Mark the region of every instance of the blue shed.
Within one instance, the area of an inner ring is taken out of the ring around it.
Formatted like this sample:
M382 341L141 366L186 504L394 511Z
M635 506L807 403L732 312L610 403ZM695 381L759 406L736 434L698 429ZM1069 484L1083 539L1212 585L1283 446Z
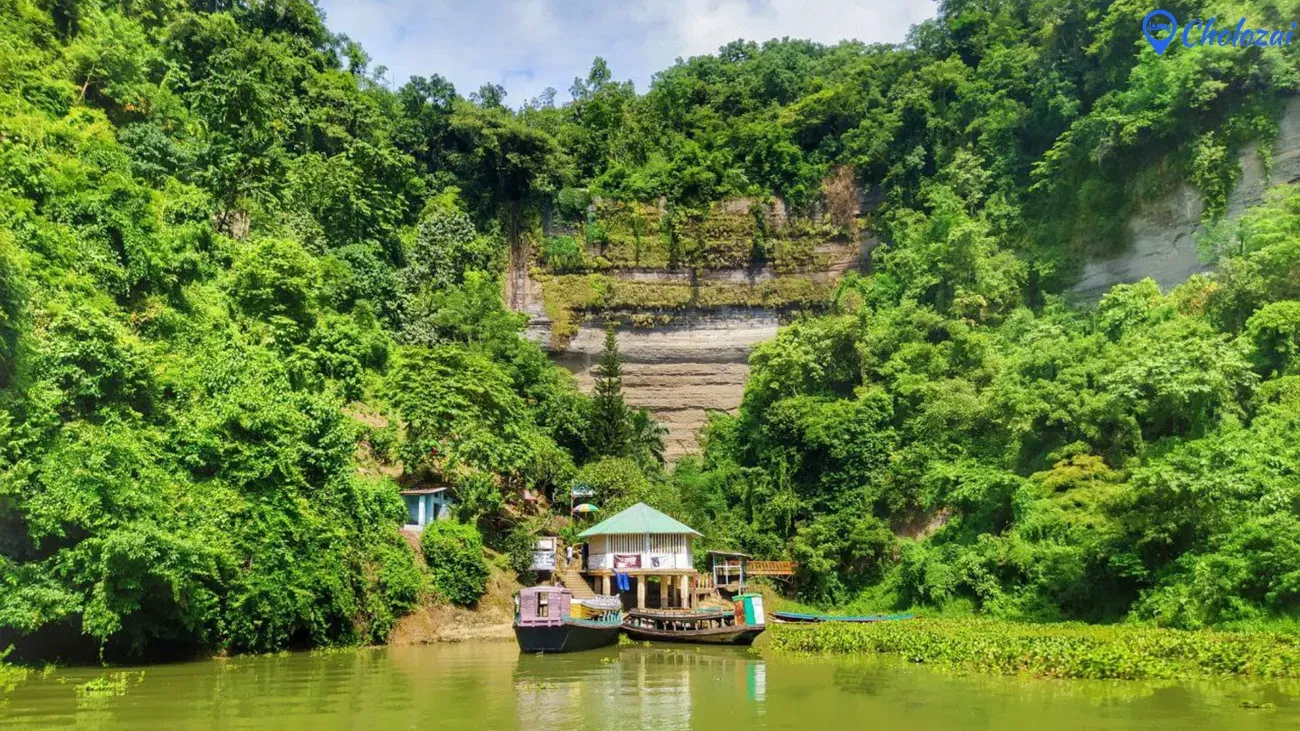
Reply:
M424 488L400 491L407 508L406 528L422 529L424 525L435 520L449 519L453 502L446 487Z

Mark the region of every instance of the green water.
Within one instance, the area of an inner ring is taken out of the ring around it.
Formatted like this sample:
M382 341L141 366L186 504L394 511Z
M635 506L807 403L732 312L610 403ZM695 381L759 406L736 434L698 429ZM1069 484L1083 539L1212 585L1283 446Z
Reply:
M345 729L726 729L869 728L905 731L968 729L1179 729L1300 729L1300 686L1233 682L1175 683L1052 681L950 675L893 661L808 659L758 655L732 648L668 647L611 649L573 655L523 656L509 643L456 644L208 661L130 669L79 668L38 675L0 700L0 729L79 728L102 729L273 729L277 731ZM1243 709L1241 702L1274 704L1272 709Z

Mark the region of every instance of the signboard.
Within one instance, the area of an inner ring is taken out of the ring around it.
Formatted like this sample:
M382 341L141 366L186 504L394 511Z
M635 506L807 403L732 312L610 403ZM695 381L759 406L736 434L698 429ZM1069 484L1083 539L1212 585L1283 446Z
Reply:
M614 569L637 569L641 568L641 558L640 554L614 554Z
M556 551L556 539L552 537L539 537L536 542L529 570L538 571L555 571L557 562Z
M574 483L572 487L572 496L575 498L583 498L592 497L595 495L595 491L593 487L585 483Z
M534 571L554 571L556 567L556 553L553 551L534 551L532 557L530 569Z

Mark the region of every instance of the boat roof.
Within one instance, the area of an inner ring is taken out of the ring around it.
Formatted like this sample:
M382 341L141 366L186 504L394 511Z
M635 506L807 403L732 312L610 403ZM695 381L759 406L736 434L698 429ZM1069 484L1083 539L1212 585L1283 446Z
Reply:
M579 534L580 539L600 535L651 534L686 534L698 536L702 534L671 517L642 503L638 503L604 520Z
M565 587L561 587L545 585L538 585L540 586L527 587L520 590L520 593L571 593L571 590Z
M435 494L443 492L447 490L447 487L440 487L436 488L421 488L404 490L400 491L400 495L420 495Z
M730 556L748 558L753 558L750 554L732 551L712 550L707 551L707 555Z

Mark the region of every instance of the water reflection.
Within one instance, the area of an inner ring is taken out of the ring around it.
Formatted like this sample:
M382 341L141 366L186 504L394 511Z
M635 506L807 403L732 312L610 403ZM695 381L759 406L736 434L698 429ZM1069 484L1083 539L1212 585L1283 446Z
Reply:
M839 660L778 656L763 658L742 649L677 646L616 648L570 655L521 655L512 643L461 644L213 660L131 670L122 683L109 676L124 669L80 668L58 670L47 678L38 673L0 701L0 729L82 728L103 729L258 729L324 731L335 729L597 729L769 729L895 727L916 731L980 729L1106 728L1138 731L1232 729L1267 731L1300 727L1300 684L1227 681L1135 683L1037 680L943 673L907 663L875 659Z
M594 663L590 653L546 656L521 655L516 665L514 686L519 728L559 726L618 729L691 729L693 719L702 711L691 702L698 695L713 703L721 696L741 696L758 705L766 700L766 670L764 660L733 648L709 648L639 647L605 651Z

